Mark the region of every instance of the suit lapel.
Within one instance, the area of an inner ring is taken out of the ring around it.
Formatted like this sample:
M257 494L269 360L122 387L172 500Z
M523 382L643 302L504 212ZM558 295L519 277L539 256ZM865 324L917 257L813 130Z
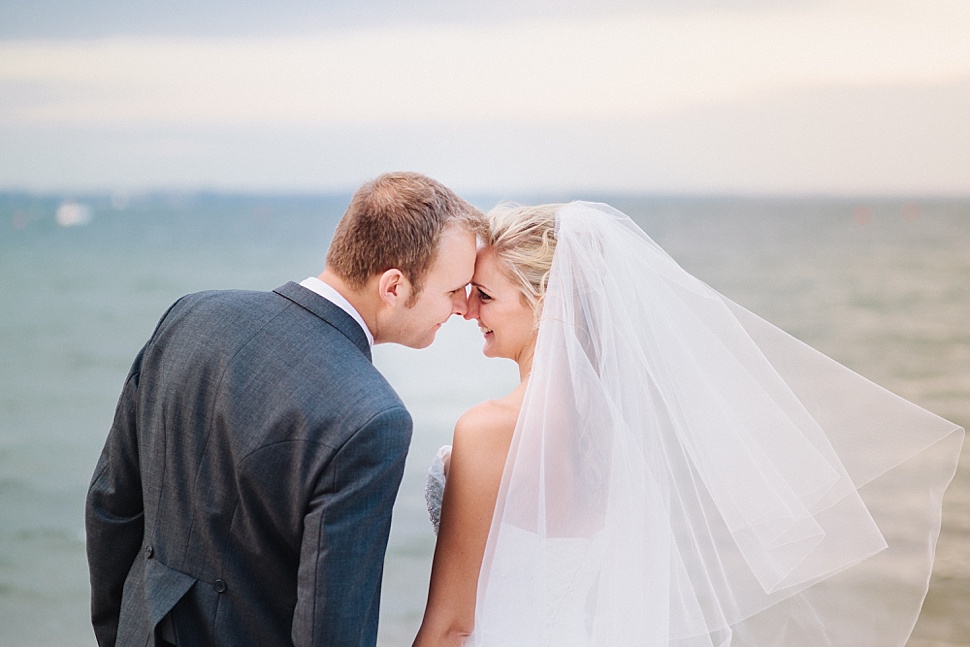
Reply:
M334 327L356 345L367 358L371 361L371 350L366 335L357 321L341 308L318 294L293 282L289 282L273 291L302 307Z

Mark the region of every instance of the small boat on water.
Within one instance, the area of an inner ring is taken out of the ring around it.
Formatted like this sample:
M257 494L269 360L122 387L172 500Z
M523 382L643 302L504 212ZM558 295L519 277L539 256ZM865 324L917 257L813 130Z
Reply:
M78 226L87 225L91 220L91 211L90 207L82 203L74 201L65 201L60 204L55 214L55 219L58 225L65 227Z

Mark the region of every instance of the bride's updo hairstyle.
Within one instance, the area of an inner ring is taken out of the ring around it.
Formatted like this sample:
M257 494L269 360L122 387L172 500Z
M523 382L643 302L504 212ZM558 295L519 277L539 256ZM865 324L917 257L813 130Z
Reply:
M524 303L533 308L536 324L538 322L556 247L556 213L562 205L552 204L533 206L522 206L514 204L500 204L486 215L486 231L483 237L484 246L493 249L497 259L510 278L519 285Z

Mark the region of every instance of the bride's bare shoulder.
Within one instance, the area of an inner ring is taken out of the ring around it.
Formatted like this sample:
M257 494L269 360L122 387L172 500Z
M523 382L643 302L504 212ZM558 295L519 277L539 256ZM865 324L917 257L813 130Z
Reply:
M504 454L507 450L514 430L521 405L521 400L509 396L503 399L485 401L469 409L458 421L455 428L455 442L459 443L478 446L484 449L493 448L500 451Z
M489 505L494 505L494 499L509 450L519 408L506 399L485 401L468 410L457 422L454 432L452 454L449 462L447 494L450 487L454 498L459 491L474 492L474 501L470 508L479 511L489 509Z

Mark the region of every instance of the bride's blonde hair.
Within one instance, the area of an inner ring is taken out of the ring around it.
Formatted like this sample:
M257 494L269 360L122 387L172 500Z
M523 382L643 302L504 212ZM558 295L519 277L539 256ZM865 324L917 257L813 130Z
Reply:
M486 231L483 237L484 246L493 249L499 262L510 278L518 284L525 303L532 308L537 326L549 277L556 245L556 213L562 204L527 206L505 203L496 207L486 215Z

